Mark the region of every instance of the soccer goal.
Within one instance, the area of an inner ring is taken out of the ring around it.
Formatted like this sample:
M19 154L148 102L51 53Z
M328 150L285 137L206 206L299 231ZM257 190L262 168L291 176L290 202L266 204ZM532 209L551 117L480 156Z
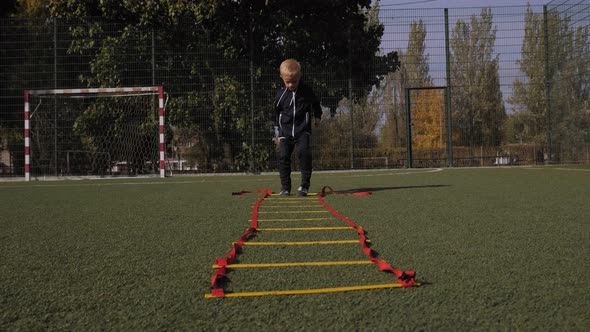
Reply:
M151 174L165 176L165 136L164 126L165 110L164 91L162 86L145 87L35 90L24 90L25 166L25 179L48 177L83 176L130 176Z

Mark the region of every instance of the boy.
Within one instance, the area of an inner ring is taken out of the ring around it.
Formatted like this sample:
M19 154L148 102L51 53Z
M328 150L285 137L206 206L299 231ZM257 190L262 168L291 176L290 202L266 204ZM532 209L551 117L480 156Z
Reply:
M278 90L274 101L275 111L274 125L275 133L275 143L279 145L279 169L281 184L280 196L289 196L291 191L291 156L296 145L298 146L301 172L301 183L298 189L298 196L307 196L310 185L312 170L311 134L312 129L311 122L311 116L315 118L315 125L318 126L322 111L319 100L310 87L301 81L301 66L299 62L293 59L287 59L280 64L280 76L285 86Z

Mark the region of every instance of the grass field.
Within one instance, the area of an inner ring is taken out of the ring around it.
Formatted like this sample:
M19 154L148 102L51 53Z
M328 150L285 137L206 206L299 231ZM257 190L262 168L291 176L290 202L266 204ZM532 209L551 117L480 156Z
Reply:
M135 179L0 183L0 330L189 330L193 331L226 330L426 330L433 331L466 330L585 331L590 330L590 168L572 166L544 168L502 168L426 170L391 170L313 174L312 192L328 185L338 191L372 190L373 195L366 197L328 195L325 201L364 228L380 258L401 269L415 269L421 287L313 295L207 299L215 259L224 256L248 226L256 193L232 197L231 192L264 188L278 190L278 174L178 177L163 179ZM299 267L233 270L227 288L234 292L395 282L395 276L378 271L375 266ZM288 261L304 257L311 261L342 255L342 259L364 259L359 245L247 247L239 257L241 263ZM256 241L355 238L356 234L344 232L260 234Z

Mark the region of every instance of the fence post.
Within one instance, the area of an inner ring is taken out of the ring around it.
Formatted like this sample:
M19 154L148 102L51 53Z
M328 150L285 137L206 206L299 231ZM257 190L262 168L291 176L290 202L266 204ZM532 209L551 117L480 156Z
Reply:
M406 111L405 109L406 117L406 144L407 168L413 168L412 142L412 138L411 105L410 106L411 98L411 90L408 88L406 88L406 101L405 105Z
M551 163L552 159L552 131L551 116L551 112L550 83L551 79L550 75L549 60L550 51L549 53L548 18L547 5L543 5L543 20L545 52L545 87L546 109L546 113L547 131L546 136L548 153L548 157L546 162Z
M54 175L58 177L57 154L57 147L58 149L57 140L57 101L56 96L53 96L54 108L54 167ZM53 70L54 72L54 89L57 89L57 18L53 18L53 36L54 58Z
M351 124L350 127L350 133L351 137L350 142L350 155L351 169L354 169L354 128L353 111L354 105L353 98L352 75L352 46L351 33L351 29L349 26L348 45L349 49L348 70L348 92L350 105L349 107Z
M446 113L446 117L447 143L447 167L453 167L452 128L451 100L451 82L450 59L450 46L448 14L448 8L444 8L445 30L445 35L446 69L446 73L447 87L445 91Z
M249 43L249 60L250 82L250 98L251 132L251 144L249 156L249 172L255 172L258 165L254 166L254 153L255 135L254 104L254 45L253 26L252 5L250 6L250 10Z
M151 85L154 86L156 85L155 80L155 33L153 28L152 27L151 34L151 62L152 76L152 80Z

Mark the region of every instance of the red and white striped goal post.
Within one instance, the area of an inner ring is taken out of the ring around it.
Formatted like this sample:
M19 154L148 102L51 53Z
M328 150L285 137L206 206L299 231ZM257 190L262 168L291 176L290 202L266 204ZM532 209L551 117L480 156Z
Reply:
M30 181L31 162L30 147L30 104L29 100L31 95L76 95L80 94L125 93L131 94L138 93L158 93L159 105L159 161L160 177L165 178L165 130L164 126L165 122L164 95L164 91L163 86L150 86L148 87L130 87L108 88L94 88L70 89L24 90L24 98L25 102L24 109L24 126L25 148L25 180Z

